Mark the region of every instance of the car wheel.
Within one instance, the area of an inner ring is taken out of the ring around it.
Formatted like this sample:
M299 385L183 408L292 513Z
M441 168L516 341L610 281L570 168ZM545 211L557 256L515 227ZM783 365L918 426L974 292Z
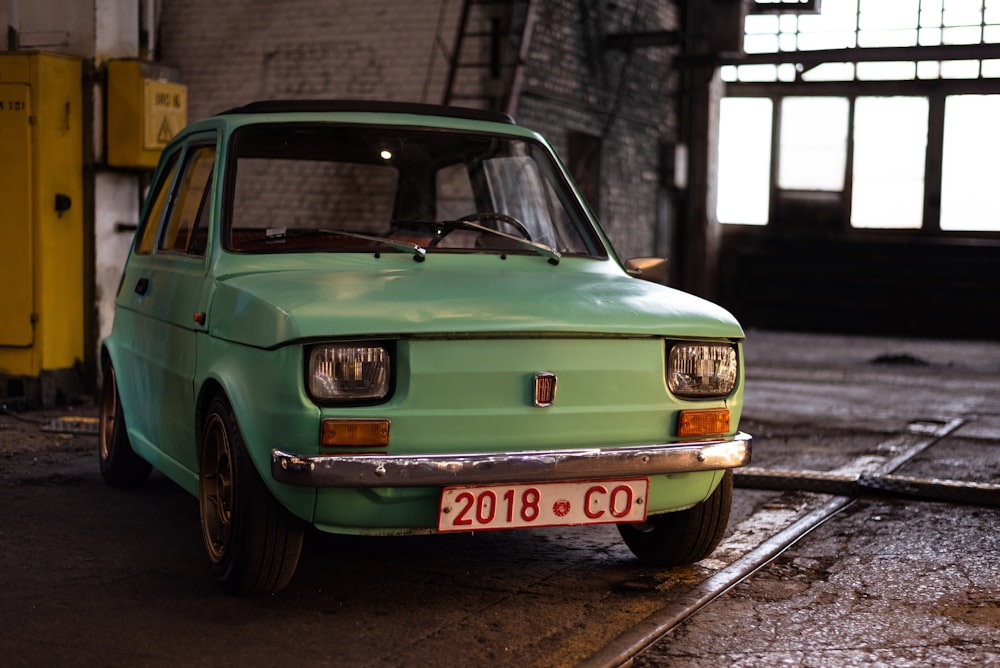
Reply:
M733 476L731 471L727 471L719 485L709 498L693 507L686 510L651 516L646 522L638 524L619 524L618 529L625 543L640 561L653 566L676 566L690 564L705 558L715 549L721 540L728 524L733 492Z
M199 476L199 506L203 537L215 580L228 592L238 594L253 594L279 591L286 586L293 576L301 551L304 535L304 524L277 502L266 487L249 456L231 407L225 398L218 397L211 402L203 424Z
M99 440L99 462L101 475L108 484L118 487L131 487L139 485L147 479L152 466L133 451L127 433L114 370L109 363L105 363L103 371L103 382L101 390Z

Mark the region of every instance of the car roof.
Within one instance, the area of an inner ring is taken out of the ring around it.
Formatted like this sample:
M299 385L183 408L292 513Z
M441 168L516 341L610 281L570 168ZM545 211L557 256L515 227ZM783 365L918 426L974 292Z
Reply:
M278 99L252 102L241 106L229 109L216 115L247 114L258 114L317 112L356 112L414 114L513 124L516 124L512 117L504 113L481 109L421 103L390 101L323 99L291 100Z

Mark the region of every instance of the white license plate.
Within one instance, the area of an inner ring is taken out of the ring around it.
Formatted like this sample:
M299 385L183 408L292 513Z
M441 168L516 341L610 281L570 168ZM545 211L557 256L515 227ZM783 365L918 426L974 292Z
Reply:
M446 488L442 491L438 530L442 532L553 526L561 526L645 521L646 515L649 479L615 479L611 480L463 486Z

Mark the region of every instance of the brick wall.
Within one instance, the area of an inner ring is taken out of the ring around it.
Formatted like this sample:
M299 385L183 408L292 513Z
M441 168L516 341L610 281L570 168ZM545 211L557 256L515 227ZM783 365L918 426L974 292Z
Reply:
M257 0L161 0L160 57L166 64L179 68L189 88L189 117L193 120L258 98L353 98L440 102L447 73L446 51L452 47L461 0L284 0L274 3ZM621 256L653 255L656 232L660 140L676 140L676 76L671 67L672 49L662 47L638 49L630 53L601 49L603 35L617 32L667 30L677 28L677 0L626 0L617 4L598 0L539 0L525 82L516 114L520 123L543 132L565 158L567 131L576 131L602 138L599 216Z
M435 42L442 10L440 40L450 46L460 2L434 0L283 0L274 3L257 0L161 0L160 57L165 63L179 68L189 88L189 117L193 120L254 100L276 98L355 98L439 102L448 64Z
M678 29L679 17L675 0L635 0L618 3L572 0L543 0L540 4L525 80L518 109L518 121L544 133L563 157L567 156L566 131L576 131L602 138L601 179L598 214L615 247L623 257L654 254L660 174L659 149L660 141L676 141L678 123L675 98L679 79L671 65L672 47L637 48L629 53L601 48L602 38L608 34Z

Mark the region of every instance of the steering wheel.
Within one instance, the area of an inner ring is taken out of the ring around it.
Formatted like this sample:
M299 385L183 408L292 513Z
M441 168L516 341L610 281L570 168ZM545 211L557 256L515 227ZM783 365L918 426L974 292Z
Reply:
M479 223L484 220L497 220L507 224L514 228L528 241L532 241L530 233L524 225L515 218L498 212L478 212L456 218L456 221L462 221ZM456 229L462 228L453 226L440 229L435 237L427 245L428 248L432 248L438 245L445 237Z

